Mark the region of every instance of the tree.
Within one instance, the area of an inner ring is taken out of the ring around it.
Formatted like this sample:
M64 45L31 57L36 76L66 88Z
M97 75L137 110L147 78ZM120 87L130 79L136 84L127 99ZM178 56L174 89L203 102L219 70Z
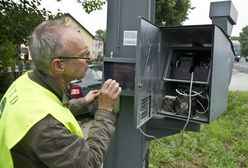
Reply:
M0 28L1 32L0 37L0 63L1 61L0 86L2 92L9 86L7 85L11 82L8 74L3 73L7 71L8 67L18 64L19 59L18 58L19 47L21 43L26 43L29 35L34 27L48 16L48 13L44 10L38 10L38 3L34 1L29 2L23 0L18 3L12 0L0 0Z
M7 75L3 73L8 69L9 66L18 65L19 57L18 58L20 44L24 43L25 44L27 43L28 37L36 26L44 20L51 18L55 18L61 14L60 12L55 16L51 14L51 12L45 9L39 9L41 0L0 0L0 32L1 30L0 37L0 88L7 88L1 84L10 82L5 82ZM73 0L81 4L83 9L88 13L101 8L106 2L106 0ZM56 1L62 1L58 0Z
M247 26L243 28L241 33L240 34L240 42L242 47L241 48L241 52L242 56L248 56L248 26Z
M239 41L240 37L238 36L234 36L230 37L231 40L235 40Z
M21 1L21 3L17 3L12 0L2 0L0 3L0 30L1 28L0 44L7 42L5 41L9 41L15 44L25 43L29 34L35 26L43 20L44 20L47 15L48 17L48 12L43 9L42 10L38 10L38 5L40 4L32 1L31 2L25 1Z
M194 9L191 5L190 0L157 0L156 3L156 12L155 23L160 26L173 25L181 25L184 20L189 19L187 17L189 9Z
M1 54L0 60L2 63L4 68L7 69L9 66L17 64L18 60L18 55L19 49L18 49L21 43L27 43L28 37L33 29L37 25L46 18L50 16L50 13L44 9L38 10L39 2L35 1L30 1L22 0L18 3L12 0L1 0L0 5L0 28L1 32L0 37L0 56Z
M48 11L44 8L40 10L39 8L41 0L18 0L20 1L12 0L1 0L0 3L0 28L1 32L0 41L0 45L4 43L6 40L14 43L19 44L26 41L28 36L36 25L38 25L41 21L46 19L47 18L52 18L56 16L52 16L50 11ZM76 0L76 2L80 3L85 11L89 13L95 10L101 9L102 5L107 1L103 0ZM56 1L60 1L62 0L58 0Z
M79 4L80 2L83 7L86 13L88 13L88 14L92 12L93 11L102 9L102 7L106 2L106 0L76 0ZM60 1L62 0L57 0Z
M96 34L95 37L103 41L105 41L106 37L106 30L102 30L100 29L96 31L95 34Z
M98 54L97 56L97 60L98 62L102 62L103 61L103 57L105 52L106 46L105 48L106 44L106 30L102 30L100 29L96 31L95 34L95 38L101 40L103 43L103 52Z
M55 16L52 15L51 12L45 9L39 9L40 3L43 0L18 0L20 1L12 0L0 0L0 28L1 32L0 36L0 62L4 62L4 65L8 65L17 61L18 61L18 48L21 43L27 43L28 37L36 26L44 20L48 18L55 18L61 14L60 12ZM105 4L106 0L74 0L81 4L84 10L88 13L101 8L103 4ZM17 51L13 55L9 55L9 59L3 58L2 55L6 55L6 53L2 53L1 51L6 51L2 48L12 48L11 51ZM62 1L58 0L56 1Z

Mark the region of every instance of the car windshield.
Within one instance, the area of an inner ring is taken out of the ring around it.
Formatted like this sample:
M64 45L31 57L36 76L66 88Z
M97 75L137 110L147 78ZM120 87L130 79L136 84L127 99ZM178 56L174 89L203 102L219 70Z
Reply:
M93 70L90 68L89 68L86 73L86 74L85 78L82 79L86 81L101 80L101 78L98 73L94 70Z
M93 70L92 69L92 74L95 80L101 80L100 74L99 76L100 71L97 71L97 72Z

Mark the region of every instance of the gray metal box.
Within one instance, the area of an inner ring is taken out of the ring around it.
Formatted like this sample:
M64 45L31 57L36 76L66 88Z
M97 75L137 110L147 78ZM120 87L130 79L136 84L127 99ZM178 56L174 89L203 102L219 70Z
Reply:
M190 122L201 123L209 123L227 109L228 88L231 78L234 55L229 38L218 26L214 25L173 26L169 27L158 27L141 18L140 23L141 26L138 32L138 39L136 55L135 93L135 111L137 112L135 116L137 128L141 126L156 115L160 115L179 120L185 120L189 119ZM191 108L189 107L189 93L191 83L192 87L191 91L194 96L191 100ZM164 107L165 99L168 100L169 107ZM195 72L192 80L190 71ZM188 115L190 108L191 110L190 118Z
M218 2L211 2L210 5L210 9L209 16L212 20L212 23L219 26L230 36L231 36L232 30L233 25L235 25L237 21L238 15L237 9L235 7L232 3L231 1L220 1Z
M231 24L236 24L238 16L238 14L237 10L233 4L232 5L232 1L220 1L216 2L211 2L210 5L210 11L209 16L210 18L221 17L227 17Z

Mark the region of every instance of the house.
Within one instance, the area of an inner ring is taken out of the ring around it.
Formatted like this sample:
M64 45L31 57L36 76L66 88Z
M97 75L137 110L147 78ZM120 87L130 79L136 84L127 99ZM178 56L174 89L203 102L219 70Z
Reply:
M97 39L83 26L77 21L74 17L67 13L62 18L65 23L65 24L69 25L73 27L79 32L80 32L85 39L88 44L89 49L92 55L92 56L97 57L100 55L103 56L103 42L101 40Z
M24 45L26 44L21 44L19 50L19 56L20 60L26 60L24 61L28 60L31 60L31 57L28 46Z
M101 40L97 39L83 26L72 16L68 13L66 14L64 14L61 18L64 23L74 28L83 36L87 43L89 48L89 50L92 54L92 56L97 58L99 55L102 56L103 56L103 43ZM28 47L21 43L19 55L20 60L21 60L24 62L28 60L31 60L31 58Z
M102 40L95 38L93 44L93 50L92 55L97 58L102 57L103 57L104 51L104 42Z

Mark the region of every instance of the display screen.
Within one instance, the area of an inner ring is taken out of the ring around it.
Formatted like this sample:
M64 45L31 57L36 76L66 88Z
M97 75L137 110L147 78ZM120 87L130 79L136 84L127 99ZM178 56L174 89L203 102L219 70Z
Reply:
M117 81L120 85L122 88L122 90L130 91L134 91L134 87L135 85L134 81L135 77L135 64L133 63L124 63L108 62L104 62L104 76L105 80L109 79L113 79Z

